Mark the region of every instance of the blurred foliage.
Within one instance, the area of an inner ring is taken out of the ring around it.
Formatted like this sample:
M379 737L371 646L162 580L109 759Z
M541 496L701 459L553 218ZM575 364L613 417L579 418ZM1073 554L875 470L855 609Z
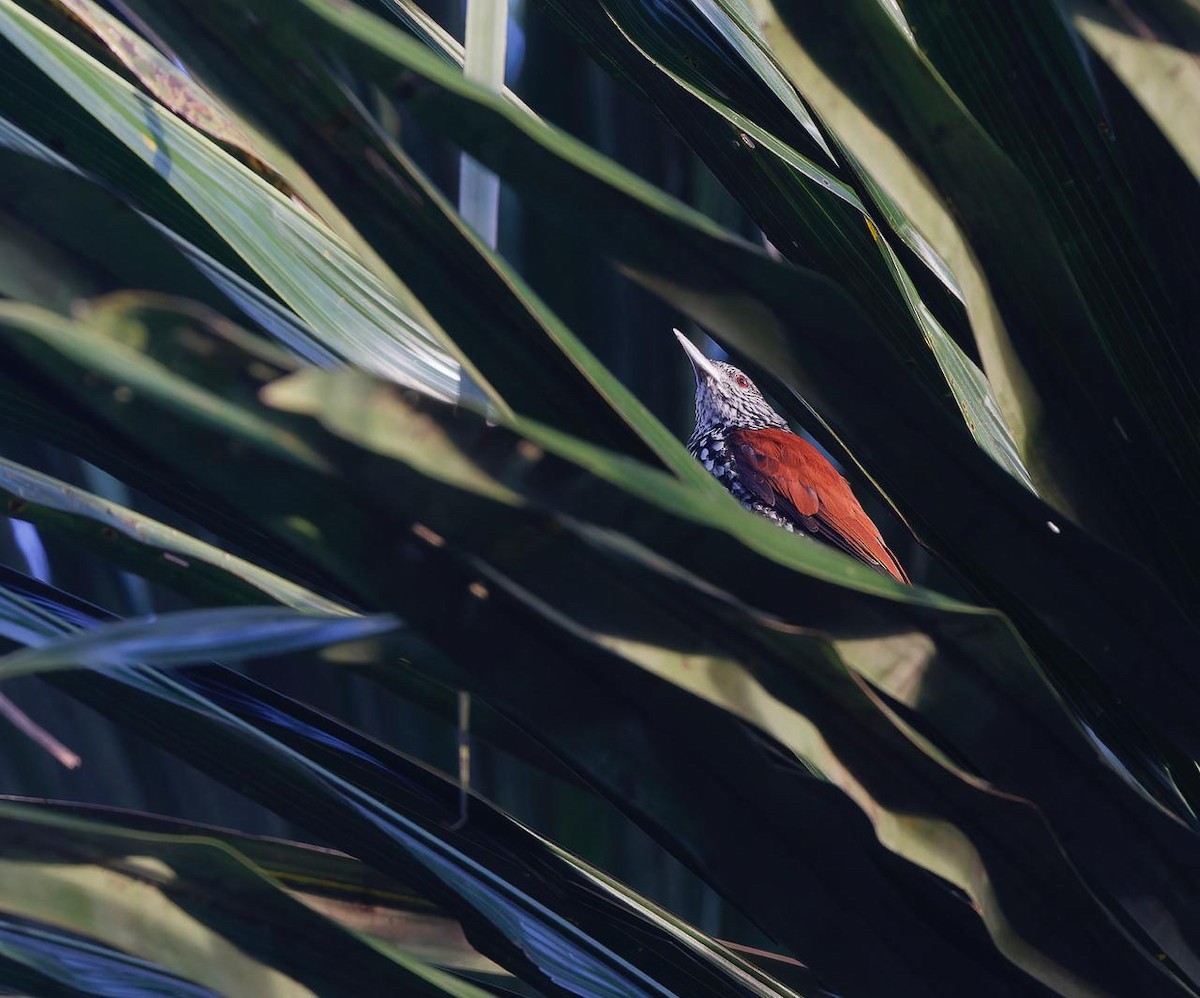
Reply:
M1197 24L1191 0L958 2L916 0L526 0L512 4L501 93L464 78L462 0L0 0L0 523L0 738L0 990L38 995L1186 995L1200 992L1200 685L1197 681L1200 463ZM671 326L713 337L843 466L918 584L911 589L743 511L684 451L693 386ZM463 152L502 182L497 245L475 234L455 206Z

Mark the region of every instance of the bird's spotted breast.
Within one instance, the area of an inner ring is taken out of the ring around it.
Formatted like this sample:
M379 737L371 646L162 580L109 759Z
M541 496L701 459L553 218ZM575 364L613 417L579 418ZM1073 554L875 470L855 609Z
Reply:
M795 525L785 516L758 501L740 482L736 467L730 457L726 438L717 428L691 438L688 443L689 452L702 463L706 470L716 477L745 508L762 515L790 531L795 531Z
M728 441L721 427L715 427L693 436L688 442L688 450L732 495L743 507L764 517L790 532L806 533L804 529L781 511L765 504L742 483L730 452Z

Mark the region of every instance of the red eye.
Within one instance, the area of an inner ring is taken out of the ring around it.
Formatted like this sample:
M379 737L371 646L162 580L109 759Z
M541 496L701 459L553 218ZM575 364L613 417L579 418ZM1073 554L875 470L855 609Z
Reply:
M735 379L737 385L742 388L748 388L750 385L750 380L744 375L738 374Z

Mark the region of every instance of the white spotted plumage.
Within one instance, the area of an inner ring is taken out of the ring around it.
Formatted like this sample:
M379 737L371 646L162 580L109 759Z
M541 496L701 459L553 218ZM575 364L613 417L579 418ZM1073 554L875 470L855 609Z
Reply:
M707 470L716 477L745 508L761 515L787 530L797 532L796 524L776 510L757 501L738 480L737 469L728 458L723 429L718 423L703 431L698 427L687 442L688 451L700 461Z

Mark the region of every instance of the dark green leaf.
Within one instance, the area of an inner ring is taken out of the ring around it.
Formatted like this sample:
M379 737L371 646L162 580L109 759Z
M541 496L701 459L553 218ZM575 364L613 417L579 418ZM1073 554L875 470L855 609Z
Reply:
M211 225L278 296L297 311L340 355L366 368L448 398L456 398L457 366L436 338L405 313L397 297L332 232L210 141L7 0L0 9L0 32L140 160L160 173L170 187Z
M7 802L0 804L0 864L4 871L0 909L126 948L222 993L257 993L350 995L363 986L402 988L413 995L455 995L461 998L478 998L482 994L409 956L385 950L320 916L280 889L279 885L229 845L207 837L121 827L110 813L104 823L38 806Z

